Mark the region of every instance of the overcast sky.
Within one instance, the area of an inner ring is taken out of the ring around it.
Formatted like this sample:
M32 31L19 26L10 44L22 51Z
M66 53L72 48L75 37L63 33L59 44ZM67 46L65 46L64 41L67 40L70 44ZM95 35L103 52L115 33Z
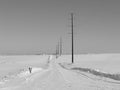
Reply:
M56 45L59 40L60 37L62 37L63 43L63 52L66 53L70 53L71 49L71 39L70 34L69 34L71 29L70 26L70 13L73 12L74 14L74 25L75 53L120 53L120 0L0 0L0 53L29 53L42 51L45 52L55 52Z

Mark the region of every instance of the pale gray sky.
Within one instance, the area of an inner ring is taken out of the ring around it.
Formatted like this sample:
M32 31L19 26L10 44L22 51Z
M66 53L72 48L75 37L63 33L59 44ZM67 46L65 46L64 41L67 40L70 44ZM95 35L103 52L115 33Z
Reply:
M75 13L74 18L75 26L74 24L75 40L75 52L78 53L120 53L120 4L120 0L0 0L0 53L28 53L41 51L48 52L54 52L55 50L56 45L60 37L62 37L63 41L63 49L64 53L69 52L71 51L71 47L70 36L68 33L70 33L70 13L73 12Z

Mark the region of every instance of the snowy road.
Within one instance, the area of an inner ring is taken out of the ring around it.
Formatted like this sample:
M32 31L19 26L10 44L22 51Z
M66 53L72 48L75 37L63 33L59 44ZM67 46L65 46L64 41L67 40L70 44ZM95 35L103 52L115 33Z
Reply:
M57 63L55 58L53 57L51 57L49 64L49 68L45 69L40 69L36 70L35 68L31 74L27 74L24 76L20 77L16 77L16 78L9 81L4 84L0 89L1 90L120 90L120 84L118 84L108 83L101 80L94 80L88 77L96 78L94 75L86 75L82 73L78 73L68 70L67 70L63 68ZM89 76L87 77L85 76Z
M67 85L66 81L65 81L63 76L57 68L56 64L55 64L54 60L51 60L50 64L48 69L44 70L42 69L36 72L32 72L32 74L26 74L25 72L24 77L22 74L22 77L18 78L15 79L7 82L5 84L0 90L69 90L66 88L69 88L65 85Z

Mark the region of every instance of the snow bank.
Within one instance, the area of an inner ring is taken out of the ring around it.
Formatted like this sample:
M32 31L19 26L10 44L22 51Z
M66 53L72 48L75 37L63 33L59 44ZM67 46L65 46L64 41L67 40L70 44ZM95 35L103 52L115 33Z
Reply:
M33 68L32 69L32 73L29 72L29 70L21 72L21 73L17 75L20 77L25 77L32 74L33 73L39 72L40 71L44 69L35 67Z

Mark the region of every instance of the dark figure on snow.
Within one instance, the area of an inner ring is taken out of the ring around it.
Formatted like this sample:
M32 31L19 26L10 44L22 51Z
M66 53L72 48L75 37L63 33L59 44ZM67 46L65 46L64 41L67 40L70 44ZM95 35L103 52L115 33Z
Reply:
M29 72L32 73L32 69L33 68L29 67Z

